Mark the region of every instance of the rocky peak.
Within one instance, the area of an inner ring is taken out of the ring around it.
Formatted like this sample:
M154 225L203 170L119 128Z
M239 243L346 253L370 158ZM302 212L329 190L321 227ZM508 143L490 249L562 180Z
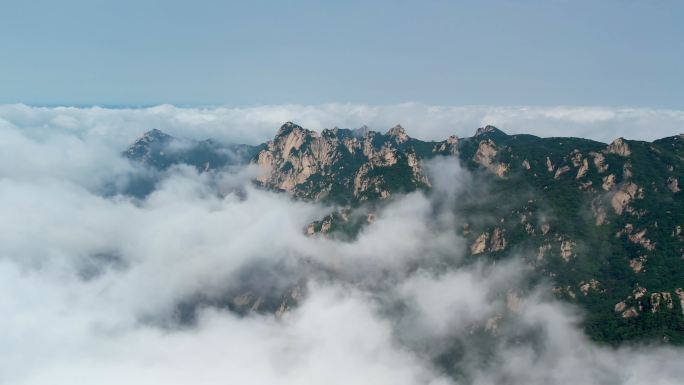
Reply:
M360 127L352 130L352 136L358 138L362 138L371 131L367 125L364 125Z
M147 141L151 141L168 140L174 138L170 135L169 135L158 129L155 128L150 130L143 134L143 135L138 141L144 140Z
M398 123L397 125L393 127L387 131L386 135L393 137L394 137L397 142L398 143L402 143L408 141L409 137L406 133L405 129L400 125Z
M459 144L460 140L458 136L454 135L450 135L445 141L439 142L433 147L432 152L443 155L450 155L454 156L458 155L459 151Z
M265 172L257 178L257 182L268 188L285 191L300 198L323 199L331 196L343 202L388 197L395 191L410 191L430 185L421 168L421 155L417 154L415 149L409 145L397 146L409 141L409 137L400 125L395 126L384 135L370 130L366 126L353 130L341 128L325 129L319 134L289 122L281 127L276 136L267 146L258 153L255 161ZM386 177L384 170L402 171L396 178Z
M273 142L277 142L294 134L298 137L311 136L317 136L317 132L308 130L300 126L291 122L287 122L283 124L277 132Z
M631 150L627 142L624 138L621 137L616 139L608 146L606 151L609 153L616 154L625 157L631 155Z
M168 143L176 139L172 136L167 134L160 130L155 128L146 132L140 137L134 141L132 145L128 148L130 149L134 148L138 146L148 146L156 144L162 145Z
M487 135L490 136L507 136L505 133L494 126L490 125L486 125L488 126L478 128L475 133L474 137L478 137Z
M155 128L146 132L140 137L134 141L124 153L129 158L134 160L143 161L149 156L152 151L157 152L162 151L163 148L175 139L174 137L163 132Z
M127 158L143 165L163 170L177 164L183 164L194 166L199 172L222 168L227 166L247 163L257 152L260 146L255 146L236 144L223 144L210 139L200 141L184 138L176 138L157 129L153 129L145 133L132 144L123 154Z

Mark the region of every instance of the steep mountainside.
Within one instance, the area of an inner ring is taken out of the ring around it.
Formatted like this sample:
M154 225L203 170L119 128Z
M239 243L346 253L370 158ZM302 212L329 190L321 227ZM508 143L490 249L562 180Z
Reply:
M364 128L353 130L335 128L323 130L320 135L316 132L305 129L292 123L287 123L281 127L273 141L267 142L267 147L258 153L256 163L272 172L259 178L258 182L268 188L285 191L297 197L332 201L338 203L356 203L361 201L388 198L392 193L411 191L420 188L429 187L429 182L421 169L420 159L429 151L430 144L409 138L401 126L397 126L391 129L384 135Z
M323 130L320 134L288 122L278 130L274 139L260 146L221 146L211 141L188 142L174 148L174 139L158 131L151 131L133 144L125 154L129 158L156 168L165 168L174 163L188 163L202 171L220 168L249 159L267 171L255 182L262 187L284 192L301 199L323 201L337 206L338 210L307 227L308 234L345 232L349 237L373 217L373 208L397 194L419 190L429 191L433 184L425 170L425 161L436 156L457 157L463 166L472 171L476 183L453 204L460 222L454 230L467 239L469 259L500 259L518 256L525 259L536 280L546 279L551 282L554 295L586 308L585 329L595 340L612 343L636 339L646 339L682 344L684 339L684 201L681 184L684 179L684 135L663 138L652 143L619 139L608 145L580 138L542 138L530 135L508 135L492 126L480 128L472 138L451 137L441 142L425 142L409 137L400 125L383 134L363 128L354 130L336 128ZM372 212L360 220L351 214L359 205Z
M147 132L133 143L124 153L127 158L158 169L165 169L174 164L187 164L195 167L201 171L213 169L219 169L227 166L248 163L261 147L238 144L230 144L226 145L220 144L210 139L198 141L176 138L156 129Z

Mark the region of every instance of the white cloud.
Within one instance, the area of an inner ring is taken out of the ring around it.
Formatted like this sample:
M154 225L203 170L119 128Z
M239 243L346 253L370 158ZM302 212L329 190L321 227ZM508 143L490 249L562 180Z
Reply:
M652 140L681 133L684 129L684 111L642 108L594 107L537 107L531 106L509 107L479 106L433 106L411 103L372 106L368 105L332 103L321 105L281 105L245 107L182 108L168 105L136 109L79 108L65 107L50 108L19 105L0 105L0 129L12 125L20 127L27 136L36 139L51 137L54 133L69 132L88 142L106 140L121 149L145 131L157 128L175 135L199 139L212 138L229 142L255 144L271 139L279 126L289 120L311 129L319 130L336 126L354 128L365 124L375 130L384 131L398 123L406 127L411 135L421 139L442 140L452 134L471 136L478 127L491 123L511 134L526 133L542 136L574 136L609 142L620 136L631 139Z
M461 368L475 384L515 383L538 384L556 383L675 384L684 376L680 363L681 350L643 347L614 349L596 346L582 335L575 310L533 291L523 302L520 313L510 313L499 294L516 285L525 273L518 263L473 267L460 265L465 243L453 228L458 218L445 214L433 219L434 207L446 207L473 179L453 161L440 159L427 166L436 177L434 195L410 194L394 201L352 242L304 236L303 227L330 209L249 187L252 169L217 174L199 174L189 166L172 168L154 193L142 201L100 194L101 187L138 171L120 157L120 151L140 133L154 126L180 136L265 141L283 120L294 120L312 128L369 123L385 127L400 121L426 135L446 136L453 124L468 126L496 113L521 122L561 121L569 125L600 125L618 121L678 121L676 111L668 118L641 110L631 117L625 112L546 110L471 108L455 109L409 105L377 107L329 105L316 107L292 106L247 108L183 109L167 106L136 110L0 107L0 315L0 384L229 383L272 384L448 384L453 382L432 361L449 343L472 343L473 328L492 317L503 316L498 331L502 340L492 347L491 361L463 361ZM267 287L287 287L318 266L327 274L313 274L303 303L280 321L271 315L239 316L215 307L200 308L196 324L179 325L172 319L177 305L199 294L216 299L237 286L246 266L260 265L250 283ZM525 341L509 345L519 330L541 331L541 346Z

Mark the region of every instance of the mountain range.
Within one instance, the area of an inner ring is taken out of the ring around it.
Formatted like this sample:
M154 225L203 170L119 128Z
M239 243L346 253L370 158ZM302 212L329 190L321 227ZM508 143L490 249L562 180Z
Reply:
M547 281L552 295L585 309L584 329L596 341L611 344L643 340L684 345L684 196L679 182L684 180L684 133L649 142L619 138L608 144L582 138L564 137L543 138L526 134L509 135L493 126L480 127L471 138L450 137L442 141L423 141L410 137L400 124L383 133L364 127L356 129L333 128L315 132L290 122L281 126L272 140L256 146L177 138L154 129L146 133L122 153L127 159L159 172L177 164L187 164L204 173L241 165L256 164L263 171L253 182L261 188L286 193L296 199L320 202L332 207L330 214L302 229L309 235L351 239L376 217L383 205L400 195L417 191L432 192L434 181L428 165L435 159L454 159L473 176L470 184L447 209L457 214L453 230L467 241L467 261L494 261L522 257L532 274L530 286ZM302 288L296 287L284 293L237 292L225 302L235 310L281 312L296 304ZM143 195L151 189L138 186L130 191L135 195Z

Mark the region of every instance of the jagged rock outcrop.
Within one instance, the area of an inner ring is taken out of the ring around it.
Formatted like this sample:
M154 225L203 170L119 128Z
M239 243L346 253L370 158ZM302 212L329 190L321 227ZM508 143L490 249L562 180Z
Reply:
M586 176L589 170L589 164L587 159L583 159L580 167L577 173L576 178L576 179L580 179Z
M561 175L562 175L567 172L570 171L570 167L566 165L562 166L563 167L558 168L554 176L554 179L559 179Z
M599 173L603 173L607 171L608 169L608 165L606 164L606 160L604 155L602 153L598 152L593 152L594 151L590 152L591 157L592 155L594 165Z
M480 137L486 134L501 135L506 135L500 130L496 127L491 125L486 125L485 127L481 127L476 130L474 137Z
M579 287L580 292L585 296L586 296L591 292L589 291L598 292L600 289L600 282L597 280L592 278L587 282L583 282L585 281L580 282Z
M492 233L490 250L493 252L501 251L505 249L507 244L504 234L504 230L496 226Z
M555 167L553 163L549 157L547 155L546 160L547 171L551 173L552 172L554 171Z
M471 254L475 255L484 253L487 249L487 243L489 239L489 234L490 233L486 232L481 234L476 238L475 242L471 245L470 250L471 250Z
M647 250L651 251L655 250L655 244L650 240L646 237L647 229L643 229L635 234L630 234L628 237L631 242L640 245Z
M616 183L616 178L614 174L610 174L608 175L602 179L602 189L605 191L609 191L613 189L615 187Z
M612 154L616 154L625 157L631 156L631 151L629 146L627 142L622 138L618 138L613 141L607 148L607 152Z
M438 142L434 147L432 151L437 154L446 155L457 156L459 153L459 142L460 140L458 136L452 135L446 140L442 142Z
M509 170L509 165L502 163L496 161L496 158L498 150L494 141L487 139L481 141L475 154L474 159L475 162L481 165L495 174L500 177L504 177Z
M563 259L567 262L573 257L573 249L576 244L574 241L568 240L564 240L561 242L560 249L560 254Z
M673 304L672 297L670 292L658 292L656 293L652 293L650 298L651 312L655 313L660 309L661 303L665 306L667 310L673 310Z
M400 125L396 125L387 131L386 135L392 137L398 143L404 143L408 141L409 137L406 132L404 128Z
M637 197L638 187L636 184L629 182L622 185L619 190L614 193L611 199L611 205L614 210L616 214L621 215L628 207L629 203Z
M256 162L264 171L257 181L263 186L272 189L285 191L300 198L321 199L348 202L352 199L361 200L375 198L386 199L396 192L409 191L430 186L430 182L422 169L421 159L411 144L414 140L407 135L403 127L398 125L390 129L385 135L366 129L359 131L344 129L325 129L320 133L305 129L293 123L289 122L282 126L276 135L257 156Z
M499 252L505 250L507 245L507 239L506 241L504 230L499 227L495 227L491 232L487 231L482 233L478 236L470 247L471 254L476 255L488 252Z
M641 256L637 258L630 259L629 264L630 268L636 273L640 273L643 270L645 262L647 261L647 257L645 256Z
M175 139L173 137L157 129L153 129L147 132L146 132L139 138L134 141L124 153L126 157L144 164L157 167L163 167L167 166L161 161L167 150L167 146Z

